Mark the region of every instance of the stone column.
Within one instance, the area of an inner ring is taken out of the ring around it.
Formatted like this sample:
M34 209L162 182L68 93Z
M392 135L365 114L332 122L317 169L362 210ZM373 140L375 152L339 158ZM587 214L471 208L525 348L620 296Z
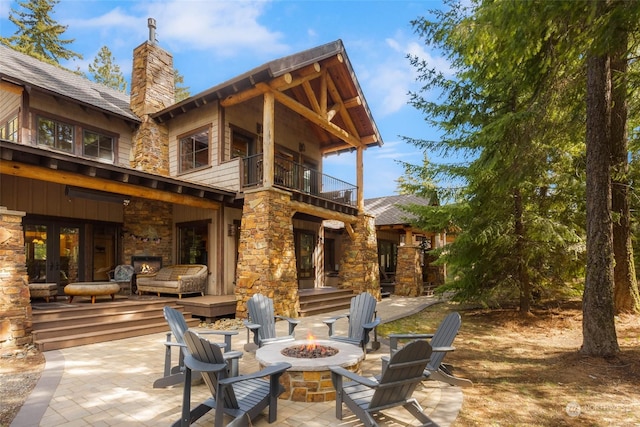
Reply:
M293 213L290 207L290 193L273 188L245 192L243 214L240 233L239 254L236 276L235 292L237 301L236 318L247 318L246 302L254 293L260 293L273 299L275 314L297 318L299 309L298 287L292 217Z
M355 235L346 237L343 241L343 251L340 266L339 276L340 280L340 288L351 289L354 293L369 292L380 301L380 285L377 242L377 236L375 226L375 217L366 214L362 214L358 216L358 221L353 227Z
M398 248L394 295L415 297L423 294L423 288L421 257L422 249L418 246L412 245L398 246Z
M162 110L175 103L175 88L173 62L172 56L153 42L148 41L134 49L130 104L131 110L140 117L142 121L132 137L132 150L130 154L131 167L147 172L169 176L169 141L167 127L151 118L152 114Z
M32 311L28 283L22 222L25 212L10 211L5 207L0 207L0 348L2 352L19 349L32 343Z

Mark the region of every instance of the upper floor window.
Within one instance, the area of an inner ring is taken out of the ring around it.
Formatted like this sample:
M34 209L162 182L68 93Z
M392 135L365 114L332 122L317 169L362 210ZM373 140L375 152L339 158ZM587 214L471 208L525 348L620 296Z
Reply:
M84 130L83 135L83 152L85 156L112 161L114 160L114 138L110 136L104 135L94 131Z
M231 158L243 158L255 154L255 138L247 134L232 128L231 143Z
M209 165L209 132L207 128L196 133L183 137L179 139L179 172L185 172Z
M37 143L40 145L45 145L60 150L73 153L74 141L74 126L57 120L42 117L38 117L37 122Z
M16 115L5 122L0 124L0 138L11 141L16 142L18 141L18 116Z

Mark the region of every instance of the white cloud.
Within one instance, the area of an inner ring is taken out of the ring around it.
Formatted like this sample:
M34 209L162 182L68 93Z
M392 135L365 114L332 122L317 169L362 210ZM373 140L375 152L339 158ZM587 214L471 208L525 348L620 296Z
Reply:
M109 35L110 45L114 39L135 40L145 41L148 34L147 18L156 19L156 40L175 54L190 51L211 51L213 55L224 57L238 56L244 58L255 55L271 58L289 50L287 44L281 40L285 39L284 33L273 31L258 22L263 15L267 1L242 1L158 0L157 1L132 3L129 9L117 7L95 18L68 19L68 24L75 29L98 31L102 35Z
M271 57L287 50L287 44L281 41L285 38L283 33L271 30L258 22L268 2L260 1L174 1L150 2L147 13L158 21L158 39L169 44L176 50L213 50L216 54L224 56L246 56L258 52L262 55Z

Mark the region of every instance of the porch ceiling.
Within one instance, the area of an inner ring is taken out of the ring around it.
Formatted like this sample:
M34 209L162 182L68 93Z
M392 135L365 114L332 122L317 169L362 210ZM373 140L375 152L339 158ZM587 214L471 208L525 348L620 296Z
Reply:
M128 168L75 157L66 154L7 141L0 139L0 173L86 188L111 192L129 196L145 198L199 207L217 208L222 204L233 204L236 200L236 194L226 190L147 173Z

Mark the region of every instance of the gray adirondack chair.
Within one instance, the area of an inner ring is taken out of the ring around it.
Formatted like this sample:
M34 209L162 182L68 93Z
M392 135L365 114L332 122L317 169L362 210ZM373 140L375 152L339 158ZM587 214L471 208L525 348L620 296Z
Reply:
M376 327L380 324L381 319L377 317L376 306L378 301L370 294L364 291L351 299L349 313L322 320L329 328L329 338L333 340L351 343L361 347L366 357L367 349L367 345L370 340L370 334L373 330L374 335L374 339L371 343L371 350L377 350L380 346L377 337ZM346 336L337 335L335 326L337 321L346 318L348 321L348 332Z
M268 407L268 423L274 423L277 418L277 405L278 397L284 390L279 381L280 376L292 366L288 363L282 363L270 366L252 374L233 377L227 377L226 363L219 346L199 336L194 331L187 331L184 336L187 351L184 360L186 369L183 396L182 418L172 426L187 426L194 422L212 409L215 410L213 427L230 427L247 426L251 424L251 420ZM191 410L191 377L192 371L199 371L213 396ZM225 415L230 416L232 421L225 420Z
M253 343L259 347L270 343L292 341L294 340L294 330L300 321L286 316L275 315L274 310L273 300L257 292L247 301L248 319L244 321L248 334L253 332ZM277 336L276 329L276 319L281 319L288 322L288 335Z
M180 384L184 381L184 374L185 370L183 361L184 359L184 334L189 328L181 312L166 305L163 309L164 316L170 328L171 332L167 334L165 345L165 358L163 376L152 383L154 388L161 388L173 385ZM229 364L230 375L234 376L238 376L238 361L242 357L242 353L237 351L231 351L232 340L232 336L239 333L236 331L203 330L199 333L224 336L224 343L218 343L218 345L224 348L225 356ZM180 348L178 364L172 367L172 349L176 347ZM175 342L171 339L175 337Z
M468 379L457 377L453 375L451 366L443 363L443 360L451 347L455 338L458 333L461 326L461 317L459 313L453 312L446 316L433 334L391 334L388 336L390 343L390 351L392 355L397 351L402 341L422 339L429 339L433 350L430 361L425 371L425 379L435 380L462 387L472 386L472 382ZM387 362L384 357L382 360L383 365ZM442 348L446 349L443 351L439 350Z
M387 366L383 368L380 376L375 378L365 378L341 367L330 367L333 384L336 390L336 417L342 421L342 406L343 402L367 427L373 427L378 425L373 417L373 413L394 407L402 406L407 410L425 426L437 426L426 414L418 402L412 396L417 386L423 379L423 374L431 354L431 347L429 343L423 340L417 340L406 345L391 356ZM349 379L348 383L342 380Z

